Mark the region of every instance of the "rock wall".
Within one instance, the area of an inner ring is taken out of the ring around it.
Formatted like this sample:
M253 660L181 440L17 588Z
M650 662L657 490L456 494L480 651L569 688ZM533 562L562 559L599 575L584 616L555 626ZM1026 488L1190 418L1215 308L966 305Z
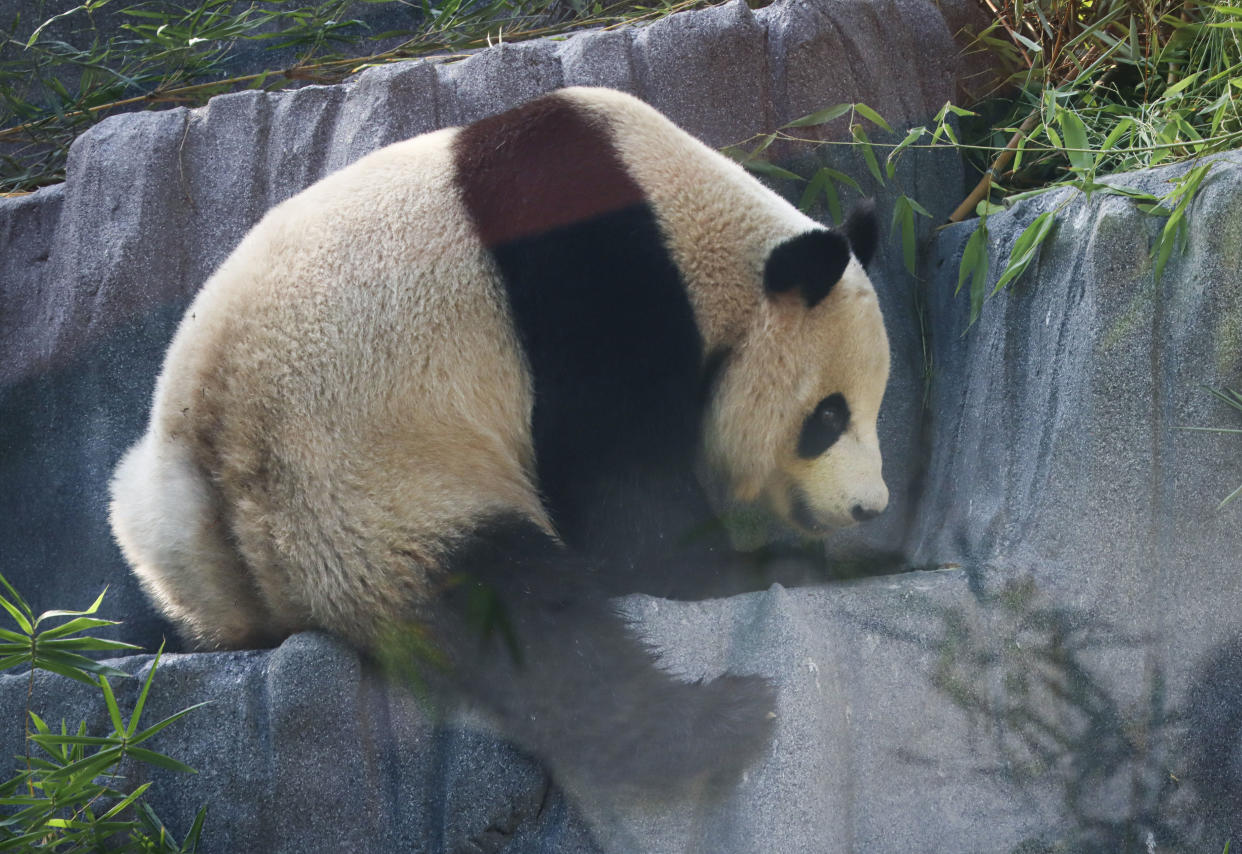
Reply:
M852 99L869 101L897 126L924 121L951 96L955 83L954 44L937 8L922 0L897 4L785 2L754 12L737 0L722 6L681 14L642 28L585 32L563 39L501 45L456 62L413 62L369 69L348 84L275 93L253 91L217 97L203 107L110 117L74 142L65 184L0 203L0 449L0 566L39 605L62 607L110 585L112 601L128 615L122 636L153 648L167 629L149 609L110 540L106 522L106 481L121 452L141 433L162 354L191 295L266 210L323 176L392 141L498 112L562 85L592 83L620 88L641 96L712 146L738 142L832 103ZM945 157L927 162L917 178L920 197L951 206L962 182L960 165ZM883 295L893 316L907 313L908 277L886 259L892 286ZM896 50L916 58L906 78L894 80L871 58ZM896 461L912 436L905 413L887 420ZM901 377L917 373L916 353L898 352ZM895 512L881 541L893 542L901 535ZM904 477L890 476L900 497ZM909 398L895 385L894 402ZM913 158L902 171L916 174Z
M1119 197L1047 195L990 218L993 278L1018 233L1038 213L1063 205L1059 227L1026 278L987 304L977 325L965 330L966 304L952 297L968 224L926 238L918 284L886 241L875 277L892 337L895 367L880 426L894 506L886 516L831 545L835 555L892 555L918 571L843 584L684 604L636 596L624 602L674 670L690 678L732 670L767 674L779 684L778 734L771 753L731 792L655 802L556 789L535 765L464 719L436 727L410 698L377 683L351 653L323 635L296 636L275 652L171 656L160 667L150 719L206 698L216 703L164 732L154 745L201 769L193 779L155 772L154 806L179 833L209 801L206 850L742 852L1218 850L1239 830L1242 656L1237 616L1238 507L1213 509L1242 478L1234 437L1179 428L1238 423L1202 386L1239 384L1242 220L1236 199L1242 159L1221 157L1193 209L1188 247L1154 284L1148 250L1159 224ZM898 128L928 121L960 83L947 12L924 2L780 2L754 13L741 1L638 28L493 48L456 64L412 63L368 70L346 86L222 96L204 108L110 118L74 144L67 183L0 205L0 560L37 606L75 607L110 583L109 613L127 615L124 636L153 646L165 628L149 611L108 540L103 495L109 469L140 430L161 354L190 295L263 211L322 175L389 141L496 111L566 83L605 83L640 94L712 145L734 142L829 104L859 99L877 108ZM896 182L942 219L964 194L961 164L920 154L903 160ZM36 695L46 718L92 715L83 695L40 679ZM26 684L0 679L1 719L18 720ZM1125 181L1162 192L1173 170L1124 177ZM865 168L833 152L833 162L863 179ZM10 756L21 749L17 729L0 734Z

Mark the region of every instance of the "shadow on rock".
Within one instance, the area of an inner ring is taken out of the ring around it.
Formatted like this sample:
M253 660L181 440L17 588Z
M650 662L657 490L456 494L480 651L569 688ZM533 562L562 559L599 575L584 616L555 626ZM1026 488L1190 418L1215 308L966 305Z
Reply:
M1221 649L1208 663L1190 695L1187 714L1174 707L1151 637L1126 632L1086 610L1053 602L1028 576L981 591L972 605L933 606L940 625L931 645L935 653L929 679L933 687L965 715L981 746L976 772L1009 789L1015 802L1032 805L1032 815L1055 815L1011 850L1018 854L1220 851L1236 828L1240 792L1239 735L1242 718L1242 637ZM930 758L903 750L906 761L926 765Z
M1187 694L1185 712L1187 753L1195 773L1191 781L1199 796L1203 819L1215 835L1237 841L1242 839L1242 633L1218 646L1205 657L1197 669Z

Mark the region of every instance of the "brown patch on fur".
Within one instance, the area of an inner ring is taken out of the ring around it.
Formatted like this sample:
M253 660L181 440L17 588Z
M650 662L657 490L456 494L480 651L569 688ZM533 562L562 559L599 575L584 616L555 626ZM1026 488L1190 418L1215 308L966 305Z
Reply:
M453 151L464 204L477 225L484 245L492 247L616 211L643 201L643 192L629 175L604 131L566 99L551 95L464 128L454 141Z

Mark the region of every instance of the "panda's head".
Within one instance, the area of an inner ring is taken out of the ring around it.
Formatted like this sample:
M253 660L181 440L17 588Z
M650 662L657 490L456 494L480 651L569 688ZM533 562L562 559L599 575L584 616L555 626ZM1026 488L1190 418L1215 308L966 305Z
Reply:
M876 423L889 372L889 348L877 297L865 270L876 249L878 231L873 207L867 202L853 212L843 230L814 229L782 240L770 248L763 262L763 296L740 343L725 353L714 377L704 424L704 458L708 483L725 518L757 510L805 537L823 538L829 531L877 516L888 504L888 491L882 477Z

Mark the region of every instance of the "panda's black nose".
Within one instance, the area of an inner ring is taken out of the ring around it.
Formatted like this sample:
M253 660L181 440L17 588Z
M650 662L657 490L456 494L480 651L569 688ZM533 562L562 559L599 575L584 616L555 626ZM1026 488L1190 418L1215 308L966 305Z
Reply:
M882 511L878 509L871 509L865 508L861 505L854 505L851 510L851 514L854 519L859 522L863 522L872 519L879 515Z

